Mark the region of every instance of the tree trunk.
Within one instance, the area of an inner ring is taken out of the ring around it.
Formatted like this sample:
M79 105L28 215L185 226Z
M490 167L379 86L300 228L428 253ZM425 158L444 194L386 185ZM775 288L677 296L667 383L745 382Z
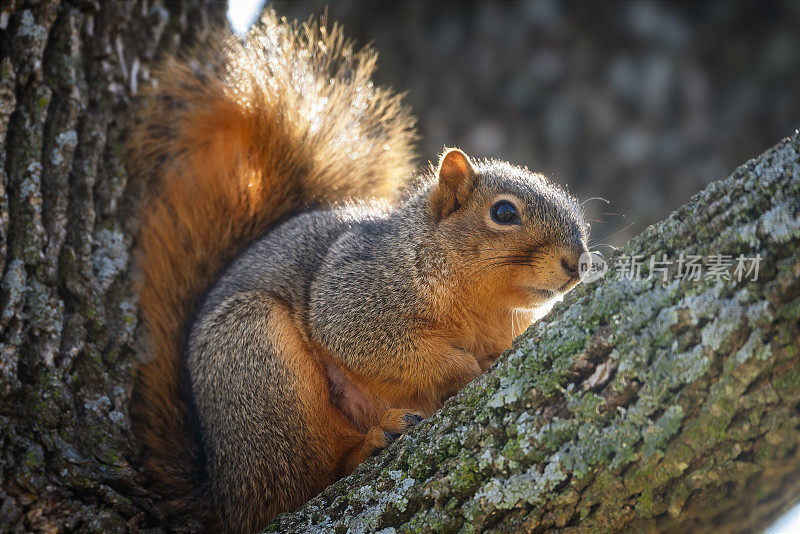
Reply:
M738 168L730 178L711 185L661 223L649 228L615 255L603 280L578 287L542 321L529 328L488 372L447 402L444 408L349 477L333 485L295 513L281 516L270 529L348 532L473 532L610 531L751 532L766 526L800 499L800 369L798 321L800 312L800 134L796 133L759 157ZM675 264L664 284L660 272L647 281L650 257L676 261L681 254L708 257L713 254L762 258L758 274L727 280L674 281ZM641 281L615 264L635 255L644 256Z
M578 288L544 320L532 327L488 373L449 401L443 410L297 512L280 517L272 528L369 531L392 527L401 531L545 530L551 528L602 530L752 529L766 524L800 498L800 359L798 355L798 320L800 316L800 138L797 134L694 198L692 202L627 245L620 254L677 258L681 254L762 255L758 280L675 282L616 280L615 259L605 280ZM209 26L224 23L224 4L181 3L13 2L0 8L0 313L0 531L63 530L120 531L158 524L163 516L156 497L139 487L136 470L137 443L129 428L128 403L134 368L142 352L136 300L131 286L138 187L128 183L123 161L124 140L135 115L135 98L158 54L204 39Z
M0 532L74 530L105 532L134 528L144 517L159 517L150 497L139 488L131 464L137 446L129 430L128 401L138 350L137 305L131 285L133 269L132 247L136 224L137 188L129 185L123 163L124 139L133 119L138 92L149 80L149 70L160 54L204 39L211 27L225 24L225 4L190 0L185 2L13 1L0 5L0 324Z

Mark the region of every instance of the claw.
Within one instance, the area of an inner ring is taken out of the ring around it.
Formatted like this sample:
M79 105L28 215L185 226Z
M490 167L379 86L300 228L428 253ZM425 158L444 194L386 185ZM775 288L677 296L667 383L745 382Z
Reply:
M421 422L424 419L420 415L411 413L407 413L403 418L406 423L409 427L413 426Z

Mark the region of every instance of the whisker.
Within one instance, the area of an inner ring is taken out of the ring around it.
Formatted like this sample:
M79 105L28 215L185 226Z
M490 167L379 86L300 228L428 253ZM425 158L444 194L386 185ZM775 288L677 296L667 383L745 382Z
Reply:
M491 251L516 252L531 252L531 249L524 247L498 248L485 248L475 249L468 247L463 247L461 248L443 248L440 250L447 251L451 251L467 253L472 252L487 252ZM533 252L537 252L534 249Z
M485 271L491 268L512 265L512 264L504 262L498 262L500 263L495 263L487 265L483 267L477 271L473 273L473 276L476 277Z
M525 250L520 254L507 254L494 256L490 256L486 258L482 258L476 253L460 252L467 257L468 260L474 262L485 261L489 261L497 259L535 259L539 260L545 257L550 257L550 254L542 251L531 251ZM507 249L505 250L513 252L513 249Z
M488 269L495 267L510 266L526 266L535 268L539 264L520 261L501 261L486 265L485 265L477 271L473 273L474 277L480 274Z
M493 261L514 261L526 263L531 259L527 256L496 256L488 258L475 258L468 261L465 265L474 265L478 264L482 262Z
M623 228L617 231L610 235L600 238L604 241L617 235L629 229L634 225L636 221L632 221L632 222Z
M594 247L605 247L610 248L613 250L618 250L618 247L615 246L610 244L604 243L597 243L592 246Z
M514 320L516 315L516 310L512 310L511 319L511 331L513 336L515 332L514 324Z
M593 197L587 199L580 203L580 207L581 207L586 203L595 200L599 200L605 202L606 204L610 204L611 202L607 199L600 197Z

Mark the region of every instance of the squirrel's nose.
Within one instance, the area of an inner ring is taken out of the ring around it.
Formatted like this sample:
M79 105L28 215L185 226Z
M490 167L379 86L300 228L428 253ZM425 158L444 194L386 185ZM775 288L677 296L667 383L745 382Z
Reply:
M562 257L561 264L566 273L572 278L576 278L578 275L578 258L570 258Z

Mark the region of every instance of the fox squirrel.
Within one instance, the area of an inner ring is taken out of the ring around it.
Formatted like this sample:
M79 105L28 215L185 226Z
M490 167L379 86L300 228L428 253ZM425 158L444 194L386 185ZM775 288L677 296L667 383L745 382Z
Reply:
M414 182L412 162L413 122L397 97L369 82L377 56L369 49L355 53L337 26L281 22L273 12L266 14L244 42L230 39L220 60L166 61L150 105L132 141L132 171L150 184L139 236L140 304L153 357L140 367L132 405L135 429L143 445L143 473L185 524L188 517L209 530L250 531L263 526L276 514L295 508L441 406L443 401L487 368L531 320L531 311L577 284L578 258L586 250L587 226L574 199L540 175L500 161L474 161L458 149L444 151L437 167Z

